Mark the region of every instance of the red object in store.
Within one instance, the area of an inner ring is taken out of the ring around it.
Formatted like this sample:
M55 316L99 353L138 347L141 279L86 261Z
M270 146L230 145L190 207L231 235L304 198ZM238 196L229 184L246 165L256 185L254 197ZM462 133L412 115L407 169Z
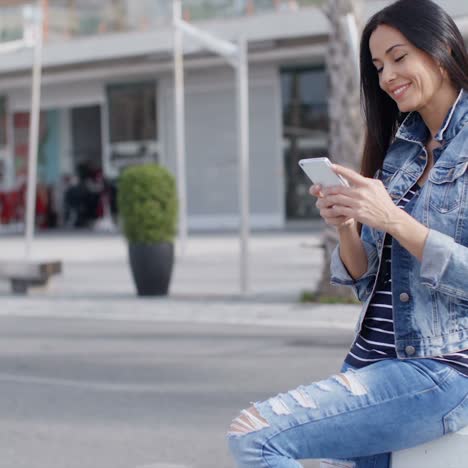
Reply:
M21 221L23 217L24 209L24 195L21 190L17 190L5 192L0 192L0 219L2 224L9 224L15 222Z
M0 192L0 220L1 224L10 224L24 221L25 216L26 196L26 185L22 184L18 189L4 192ZM36 225L39 227L47 227L47 212L49 199L46 186L38 186L36 201Z

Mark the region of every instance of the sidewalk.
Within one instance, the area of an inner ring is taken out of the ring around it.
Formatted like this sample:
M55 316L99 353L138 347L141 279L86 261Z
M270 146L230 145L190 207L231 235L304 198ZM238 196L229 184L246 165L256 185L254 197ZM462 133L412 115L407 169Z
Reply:
M185 256L180 255L180 245L176 245L176 260L170 294L167 298L142 299L137 298L127 261L127 247L124 239L120 235L86 234L55 234L39 235L33 243L33 257L63 260L64 274L52 278L47 288L32 289L27 297L11 296L8 282L0 282L0 315L31 316L78 317L99 319L251 324L274 326L304 326L352 329L356 321L360 307L353 305L327 305L299 304L299 297L304 290L313 290L320 277L323 259L320 245L320 231L318 227L310 231L252 233L250 240L250 290L247 296L240 296L239 239L236 233L210 234L196 234L189 236ZM24 242L22 237L1 237L2 248L1 259L19 259L24 255Z

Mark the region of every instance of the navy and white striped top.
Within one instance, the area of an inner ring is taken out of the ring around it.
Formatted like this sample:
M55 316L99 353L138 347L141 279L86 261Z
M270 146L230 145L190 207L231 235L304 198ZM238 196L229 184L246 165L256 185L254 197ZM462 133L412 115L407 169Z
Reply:
M392 237L387 233L385 237L381 264L374 293L364 318L361 330L345 360L350 365L356 368L360 368L383 359L397 358L394 337L392 294L391 259ZM443 361L452 366L468 377L468 349L461 352L432 358ZM416 183L397 205L403 209L413 196L417 196L421 187Z

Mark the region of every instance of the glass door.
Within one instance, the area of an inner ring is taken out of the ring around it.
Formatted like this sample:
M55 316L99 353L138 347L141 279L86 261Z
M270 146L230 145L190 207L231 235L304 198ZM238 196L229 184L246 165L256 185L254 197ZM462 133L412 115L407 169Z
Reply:
M315 200L308 192L311 182L298 166L298 160L308 158L328 156L328 127L327 80L325 67L319 68L303 68L283 69L281 75L283 130L283 149L286 181L285 186L286 190L285 197L287 219L303 219L319 216L315 204Z

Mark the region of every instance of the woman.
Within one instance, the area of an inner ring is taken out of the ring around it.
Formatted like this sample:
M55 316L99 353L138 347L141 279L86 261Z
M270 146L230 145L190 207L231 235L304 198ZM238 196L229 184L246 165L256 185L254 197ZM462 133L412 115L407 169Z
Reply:
M322 467L363 468L389 468L391 452L430 441L468 425L468 127L468 58L461 34L448 14L430 0L399 0L378 13L366 24L361 43L361 89L367 128L361 174L334 164L334 170L350 182L351 187L310 187L322 217L339 231L339 243L332 256L332 283L351 286L364 304L353 344L345 360L342 372L323 381L300 387L262 402L257 402L233 421L228 436L231 450L239 467L299 467L298 459L323 458Z

